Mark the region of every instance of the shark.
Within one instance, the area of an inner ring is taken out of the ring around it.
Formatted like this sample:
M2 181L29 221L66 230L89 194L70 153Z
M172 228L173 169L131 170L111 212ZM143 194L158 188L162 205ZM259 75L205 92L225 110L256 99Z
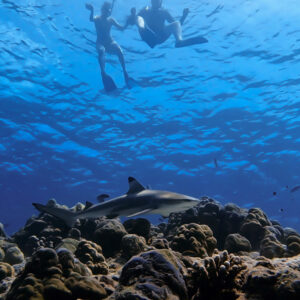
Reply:
M109 196L105 194L98 196L99 203L93 205L89 202L85 209L79 212L72 212L72 211L54 206L50 206L37 203L32 203L37 210L41 212L50 214L63 220L69 227L73 226L77 219L84 219L97 218L103 216L110 218L121 217L121 216L132 217L150 214L157 214L167 218L172 212L183 212L193 207L201 201L196 198L182 194L169 191L158 190L154 190L146 188L133 177L128 177L129 189L127 193L109 200L103 201Z

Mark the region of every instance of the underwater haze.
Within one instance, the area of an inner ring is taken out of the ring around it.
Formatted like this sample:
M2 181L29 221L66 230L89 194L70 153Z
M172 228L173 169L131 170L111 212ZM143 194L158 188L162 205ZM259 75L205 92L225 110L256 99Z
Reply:
M300 230L300 189L294 188L300 184L300 55L299 2L295 0L228 1L164 0L164 5L178 20L186 6L191 10L183 27L183 37L201 34L209 40L207 44L178 49L174 48L174 37L152 50L142 42L135 26L123 32L112 29L112 35L123 49L129 75L136 80L136 85L129 89L124 86L122 70L116 57L108 56L107 71L115 80L119 88L117 92L109 94L103 90L95 46L96 34L83 0L1 0L0 5L0 193L0 221L6 225L6 230L11 233L19 229L32 214L38 214L30 203L35 202L46 203L49 198L55 198L59 203L73 206L78 202L95 201L98 194L106 193L113 197L128 191L127 177L131 176L154 189L169 190L197 197L207 195L223 203L233 202L245 208L260 207L272 218L284 225ZM112 15L123 25L132 6L139 9L148 4L149 0L116 0ZM98 14L103 2L92 0Z

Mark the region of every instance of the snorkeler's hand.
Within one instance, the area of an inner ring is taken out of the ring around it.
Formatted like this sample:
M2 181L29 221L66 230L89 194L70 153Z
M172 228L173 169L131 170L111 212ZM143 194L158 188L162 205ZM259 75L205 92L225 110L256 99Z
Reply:
M85 9L92 10L93 10L93 6L91 4L87 3L86 3L85 7L87 8Z
M189 8L185 8L183 11L183 16L184 18L188 15L190 11Z

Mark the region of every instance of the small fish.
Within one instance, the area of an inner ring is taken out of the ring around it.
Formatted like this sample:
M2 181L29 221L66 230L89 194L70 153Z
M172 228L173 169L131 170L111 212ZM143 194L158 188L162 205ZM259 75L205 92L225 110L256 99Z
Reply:
M290 191L292 193L296 192L296 191L300 190L300 185L297 185L293 187Z
M218 167L218 163L216 158L214 158L214 164L217 169Z
M273 192L273 195L276 196L277 194L277 192Z
M279 211L281 212L284 212L284 209L282 208L281 207Z
M100 194L102 195L99 195L98 194L97 199L99 203L103 203L107 197L108 199L109 197L109 195L105 194Z

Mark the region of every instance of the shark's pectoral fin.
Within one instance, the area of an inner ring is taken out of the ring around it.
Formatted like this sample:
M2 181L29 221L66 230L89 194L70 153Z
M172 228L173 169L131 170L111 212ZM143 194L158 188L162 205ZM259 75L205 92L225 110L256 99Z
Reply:
M127 193L128 194L137 193L142 191L145 190L145 187L141 184L134 178L133 177L129 177L128 180L129 185L129 189Z
M146 209L135 213L127 216L128 217L134 217L140 215L146 214L153 210L152 208L148 208L150 209Z

